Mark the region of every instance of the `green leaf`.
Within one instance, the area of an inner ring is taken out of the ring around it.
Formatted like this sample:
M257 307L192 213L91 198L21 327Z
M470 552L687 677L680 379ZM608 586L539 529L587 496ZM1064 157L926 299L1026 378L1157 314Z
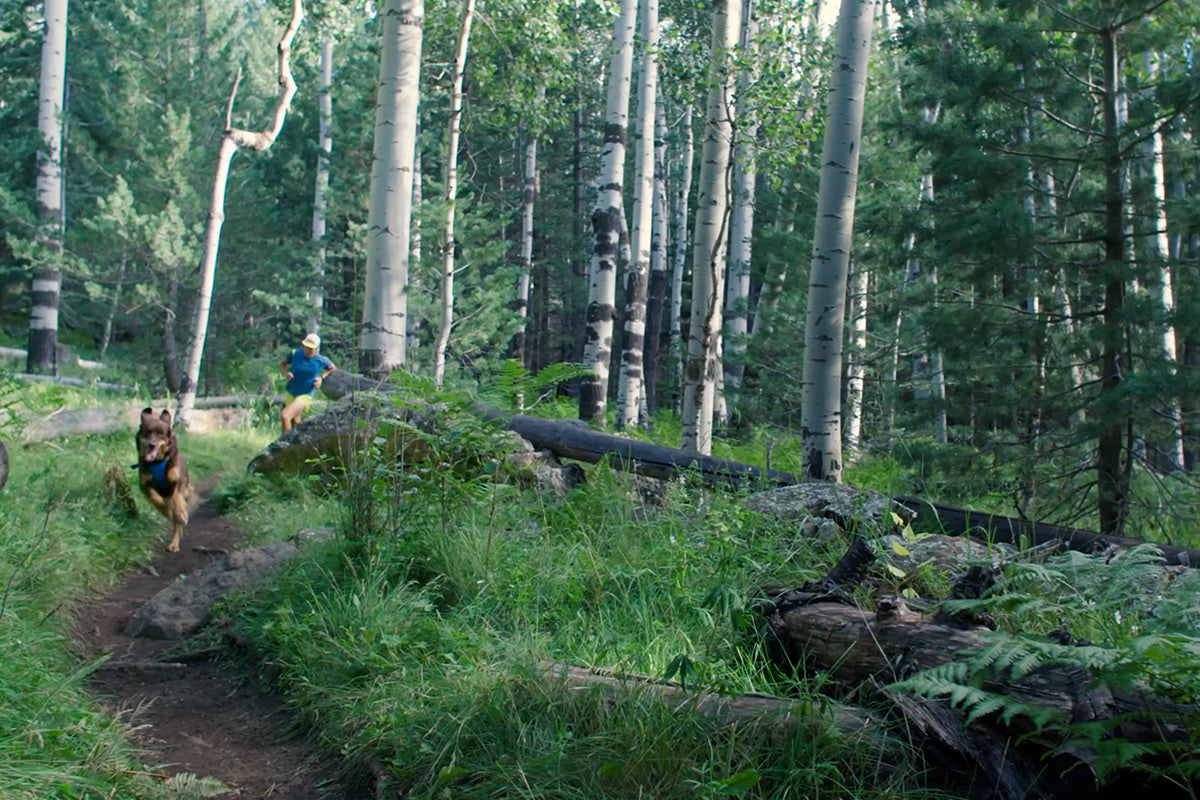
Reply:
M709 786L717 795L736 796L741 796L756 785L759 779L757 770L747 768L727 778L715 782Z

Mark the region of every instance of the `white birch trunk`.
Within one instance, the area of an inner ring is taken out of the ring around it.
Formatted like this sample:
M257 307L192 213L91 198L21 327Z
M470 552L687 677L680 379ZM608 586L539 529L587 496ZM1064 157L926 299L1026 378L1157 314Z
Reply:
M741 43L743 62L752 65L741 70L737 99L738 142L734 154L734 178L733 207L730 232L729 277L726 299L726 329L724 344L723 376L727 390L726 401L736 408L738 395L744 373L744 360L748 333L751 260L756 188L756 143L758 124L751 111L745 95L756 76L753 71L756 52L755 43L758 27L753 0L743 0L744 25Z
M659 22L658 17L658 0L641 0L641 35L644 50L639 74L636 164L636 175L631 242L632 257L627 272L623 349L620 373L616 425L618 429L638 424L643 388L647 291L650 266L653 218L655 123L657 102Z
M1156 127L1152 135L1146 142L1147 153L1151 176L1153 204L1151 216L1154 227L1148 242L1148 257L1157 265L1158 279L1155 285L1155 299L1165 319L1171 319L1175 309L1175 300L1169 256L1170 248L1166 202L1166 175L1164 163L1164 138L1161 128ZM1166 412L1172 427L1171 440L1163 444L1163 455L1174 470L1182 469L1184 462L1184 449L1181 402L1175 397ZM1161 326L1161 348L1167 367L1175 374L1179 363L1176 329L1171 323L1167 322ZM1148 85L1155 85L1158 77L1158 55L1147 53L1145 59Z
M1063 320L1070 338L1075 338L1079 326L1075 321L1073 302L1067 286L1065 272L1059 268L1055 277L1052 294L1055 314ZM1048 219L1058 220L1057 184L1053 170L1048 168L1041 177L1042 193L1045 199L1045 213ZM1089 379L1082 364L1078 358L1072 358L1070 365L1071 385L1067 388L1070 394L1077 395ZM1071 414L1071 423L1078 429L1086 424L1086 410L1081 402Z
M517 286L516 309L518 324L514 337L513 357L528 369L526 349L528 313L532 283L534 224L534 211L539 182L537 155L539 142L536 135L530 134L526 142L525 155L524 182L522 196L522 222L520 254L522 269ZM542 92L539 88L539 99Z
M937 442L944 444L948 442L948 428L945 404L945 383L942 352L938 349L927 349L923 340L921 346L911 357L911 377L914 387L914 396L918 399L934 398L934 437ZM910 233L905 239L905 249L909 254L906 260L906 286L911 287L922 275L922 261L915 254L915 236ZM918 207L932 208L934 200L934 185L932 173L921 176ZM937 274L935 267L931 267L924 276L929 284L936 304ZM922 113L925 124L931 126L936 123L939 109L926 107Z
M862 435L865 380L865 359L867 343L867 309L868 275L860 263L850 274L850 354L847 360L847 415L844 438L847 462L853 462L862 454Z
M773 316L778 304L779 297L787 280L788 264L787 259L775 256L768 265L767 273L761 286L750 329L760 336L770 335L774 323ZM783 190L778 197L774 220L772 226L776 232L781 232L789 236L794 233L795 219L790 209L786 210Z
M682 329L682 289L686 266L686 259L689 246L688 209L694 162L693 109L690 104L685 107L682 123L683 152L682 159L682 173L677 194L674 214L675 246L671 283L669 329L669 361L673 368L676 389L674 407L677 413L682 411L683 357L685 350Z
M455 260L455 223L458 175L457 169L463 100L463 86L469 38L474 16L475 0L463 0L461 26L457 44L450 98L450 115L448 123L445 175L445 194L446 208L442 241L442 263L441 286L442 316L433 354L434 362L433 377L435 385L440 388L444 383L447 348L453 325Z
M652 413L657 409L657 386L660 374L660 348L663 314L668 292L668 275L666 258L667 218L666 173L666 122L665 111L660 87L656 104L654 143L654 164L650 274L648 289L646 333L646 343L644 351L644 391L645 409L642 415L643 425L648 424Z
M841 384L845 296L851 252L864 101L875 5L874 0L842 0L837 23L834 60L829 92L808 297L801 409L803 462L802 473L805 478L840 483L843 469L841 438Z
M68 0L46 0L43 4L44 25L41 52L37 120L41 145L37 151L37 172L35 186L36 241L40 258L31 280L31 308L28 338L26 371L33 374L57 375L57 336L61 281L61 257L63 252L62 151L66 81L66 63Z
M583 363L591 369L591 374L582 378L580 384L579 418L601 424L605 422L615 308L616 281L621 241L623 182L634 35L637 13L637 0L621 0L619 11L614 21L610 64L603 152L597 184L597 198L592 214L593 249L589 267L589 286Z
M363 301L363 330L359 353L359 370L372 377L383 378L392 370L406 366L407 296L411 235L414 168L424 16L424 0L387 0L383 13L380 70L374 130L374 146L368 218L366 271Z
M189 414L194 406L209 319L221 230L224 220L224 202L230 164L235 151L244 148L260 152L268 149L278 137L297 89L290 67L291 45L303 18L302 0L293 0L290 20L277 45L278 79L281 93L268 126L259 132L237 129L232 126L232 111L241 74L239 70L226 104L224 132L220 140L200 267L200 284L196 300L186 366L180 387L175 415L175 425L186 429Z
M333 43L330 38L321 42L318 70L319 77L318 90L318 149L311 228L311 238L315 249L311 289L307 295L312 308L312 315L306 325L307 332L316 332L323 314L324 288L326 265L326 230L330 173L330 161L332 150L332 96L331 91L332 75Z
M411 296L422 291L422 285L425 273L422 267L422 239L421 208L423 200L423 177L422 154L420 144L420 126L419 119L414 136L414 151L411 202L409 261L407 288L407 294ZM413 374L419 374L422 368L420 361L422 354L420 333L425 325L420 315L407 314L405 349L406 369Z
M693 247L693 269L691 311L684 379L681 448L688 453L706 455L711 452L713 420L728 240L730 200L730 165L732 153L732 124L730 104L734 80L731 55L738 42L741 28L741 0L717 0L714 4L709 76L709 89L698 196L698 207Z

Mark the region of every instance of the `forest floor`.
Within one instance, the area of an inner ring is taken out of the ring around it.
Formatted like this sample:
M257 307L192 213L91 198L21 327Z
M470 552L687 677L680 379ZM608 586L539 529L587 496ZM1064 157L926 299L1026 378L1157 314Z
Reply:
M281 699L265 688L255 667L223 652L173 657L167 654L181 643L130 637L124 633L125 623L139 606L182 575L201 569L236 548L242 533L205 501L193 512L178 553L162 551L139 571L127 575L113 591L80 608L77 618L78 645L85 659L108 653L111 659L91 676L89 687L109 711L123 720L144 764L161 776L185 773L216 778L231 788L219 800L364 800L368 795L348 790L333 779L340 766L318 758L295 730L292 716Z

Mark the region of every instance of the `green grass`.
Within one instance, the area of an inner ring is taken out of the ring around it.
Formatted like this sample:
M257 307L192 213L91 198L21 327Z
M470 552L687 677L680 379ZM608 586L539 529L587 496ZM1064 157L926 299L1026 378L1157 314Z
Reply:
M101 712L82 684L94 664L79 659L71 640L73 609L112 585L121 571L149 559L165 542L165 523L137 494L132 431L107 436L75 437L22 445L19 427L11 420L0 428L10 461L10 477L0 494L0 795L5 800L60 798L150 799L194 796L203 782L182 780L167 784L147 774L126 742L123 724ZM185 439L192 474L199 480L237 464L237 470L269 439L268 434L239 431ZM0 405L24 411L105 405L112 397L39 383L17 390L11 381L0 384ZM111 469L126 484L138 506L134 518L106 487L105 475Z
M139 767L125 744L122 725L100 713L81 685L89 667L71 655L70 628L72 606L109 583L116 571L161 545L162 526L155 514L130 519L104 495L103 474L111 464L128 464L132 456L131 437L119 437L24 447L8 444L11 478L0 494L0 580L4 581L0 607L0 786L4 800L95 797L131 798L159 796L151 779L136 774Z
M749 609L756 588L768 582L793 586L826 573L848 542L802 540L789 525L773 525L745 512L732 494L672 483L662 507L644 507L623 477L599 466L564 501L540 497L491 480L495 444L488 430L465 423L432 444L441 465L397 467L364 452L351 479L262 478L243 467L275 435L274 419L262 419L257 428L186 439L192 474L255 544L290 536L302 528L329 528L334 534L260 590L229 599L217 612L249 646L320 745L365 780L381 766L394 794L423 798L541 798L575 800L618 798L833 798L934 797L915 758L889 766L876 747L838 733L823 714L820 676L781 674L765 661ZM88 667L70 654L70 608L162 545L163 523L138 499L142 513L132 520L104 493L103 474L114 463L132 483L132 434L12 448L13 477L0 495L0 569L9 586L0 616L0 681L0 785L3 798L161 798L170 791L142 774L118 724L104 717L81 687ZM791 732L720 724L636 691L620 695L562 689L538 676L536 666L545 659L674 680L714 693L761 692L794 698L802 722ZM1048 625L1071 624L1075 633L1131 641L1146 619L1113 615L1125 595L1089 565L1074 564L1021 582L1021 595L994 609L1003 623L1017 630L1031 613ZM846 471L848 482L906 494L920 462L870 458ZM739 443L720 442L716 454L762 465L770 444L776 469L793 456L795 444L750 431ZM1079 590L1066 600L1054 600L1059 583ZM1161 674L1185 687L1190 683L1164 667ZM666 419L653 436L677 434Z
M415 797L686 798L738 795L763 798L928 796L911 767L880 774L873 751L838 734L818 715L785 736L750 727L731 728L635 693L619 698L556 690L534 674L539 661L547 659L678 680L714 692L783 692L794 695L799 709L821 703L813 689L773 673L759 654L746 608L748 591L768 578L797 581L823 574L840 554L841 542L817 547L784 567L780 538L736 505L732 496L673 486L665 509L647 509L631 497L621 477L599 468L566 501L541 501L483 477L437 481L401 474L378 463L367 475L373 492L336 491L325 502L349 495L377 508L341 516L337 535L279 577L269 588L228 601L222 612L242 640L248 640L325 747L342 754L365 775L367 763L384 765L395 789ZM282 514L296 488L287 482L268 492L255 488L245 513ZM315 518L336 516L313 489ZM348 530L348 519L374 519L375 530Z

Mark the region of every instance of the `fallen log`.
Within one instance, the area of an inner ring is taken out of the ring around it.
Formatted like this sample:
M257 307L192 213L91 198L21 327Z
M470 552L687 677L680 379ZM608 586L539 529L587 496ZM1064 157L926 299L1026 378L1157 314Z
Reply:
M1069 549L1096 555L1110 549L1126 550L1145 543L1142 539L1111 535L1088 530L1025 520L938 504L916 497L899 496L894 499L917 512L913 524L915 530L940 529L945 531L970 535L976 538L1026 547L1041 545L1054 541L1060 541ZM1161 551L1167 565L1200 566L1200 551L1163 543L1154 543Z
M548 449L560 457L595 463L607 458L614 467L648 477L667 480L693 475L708 483L733 487L787 485L797 482L793 475L720 458L685 453L677 449L625 438L592 430L584 422L543 419L520 414L510 414L476 404L470 408L477 416L514 432L532 443L535 449ZM358 391L396 391L394 386L338 370L325 377L321 391L333 401Z
M693 474L709 485L762 489L802 484L802 480L794 474L714 457L689 454L677 449L595 431L579 420L552 420L507 413L477 405L471 408L479 416L505 427L531 442L535 448L549 450L559 457L595 464L607 458L614 467L661 480L670 480ZM1052 541L1061 541L1070 549L1092 553L1112 547L1124 550L1145 543L1141 540L1013 518L933 503L921 498L901 496L893 499L915 512L914 529L966 535L985 541L997 541L1022 546L1042 545ZM320 389L333 401L359 391L396 391L394 386L337 369L326 378ZM1157 542L1168 565L1200 566L1200 551Z
M133 386L89 379L66 376L55 376L25 373L7 373L10 377L24 381L45 382L63 385L92 388L117 392L131 392L135 390Z
M819 720L827 721L839 732L856 737L865 737L882 747L896 747L896 742L888 742L883 735L882 718L873 716L866 710L838 703L801 701L755 693L746 693L733 696L695 691L673 681L664 681L645 676L579 666L551 660L542 660L537 666L537 674L543 682L573 691L599 689L612 695L638 694L728 725L737 725L750 723L791 730L804 723Z
M73 363L84 369L102 369L107 366L103 363L81 358L67 347L59 344L58 356L60 363ZM20 348L0 347L0 358L6 358L26 360L28 355L27 350Z
M847 691L861 692L866 686L885 699L924 739L923 745L939 763L953 763L972 781L991 787L992 796L1008 798L1075 796L1093 796L1100 787L1095 752L1070 743L1060 727L1038 728L1026 714L1001 715L996 710L968 723L966 713L937 701L910 697L888 685L991 646L989 625L936 613L926 614L913 610L901 597L880 597L871 611L854 604L843 593L865 569L863 553L853 548L825 579L777 593L757 606L764 619L759 632L770 660L783 670L826 674ZM1187 741L1186 710L1163 699L1115 690L1080 669L1046 665L1018 677L996 671L975 685L992 694L1009 698L1008 708L1021 706L1059 724L1100 723L1113 735L1136 745ZM977 596L989 585L976 575L955 585L953 596ZM1057 759L1054 775L1044 771L1044 765Z
M45 414L28 414L20 416L23 426L22 439L25 443L45 441L68 436L93 435L104 435L128 431L131 435L136 430L143 405L139 403L135 406L80 409L61 409ZM189 429L189 433L207 433L219 430L245 426L249 419L249 411L245 408L215 408L198 410Z

